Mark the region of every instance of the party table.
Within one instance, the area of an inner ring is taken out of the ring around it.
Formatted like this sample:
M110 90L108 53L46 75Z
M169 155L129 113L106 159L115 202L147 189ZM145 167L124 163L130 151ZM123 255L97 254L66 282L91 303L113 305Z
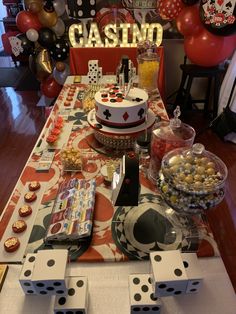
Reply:
M22 246L20 253L16 256L7 257L1 253L0 262L9 263L9 272L1 296L1 308L5 309L12 313L32 313L33 307L35 313L51 313L52 304L50 299L25 297L20 289L17 281L20 269L20 265L12 265L21 263L25 254L47 248L68 248L71 263L68 268L69 275L79 274L88 275L91 289L89 313L128 313L127 282L127 277L129 273L149 272L150 265L148 260L150 250L161 250L180 249L186 252L197 252L199 257L204 256L200 261L204 271L204 286L200 294L192 296L184 296L177 299L167 298L164 307L166 313L222 313L227 303L228 309L227 313L235 313L235 304L234 293L221 259L215 242L205 217L199 215L185 219L172 210L162 211L162 201L155 186L148 180L144 174L140 173L141 190L139 200L139 206L113 206L111 199L111 188L105 184L102 170L104 165L117 157L114 150L109 151L104 154L102 145L94 140L93 131L87 121L87 115L83 110L79 95L88 88L87 84L81 83L74 83L74 77L68 77L47 121L14 189L1 217L0 228L1 247L2 247L12 218L17 210L28 185L29 181L40 181L42 189L39 195L35 216L29 227L28 237ZM58 244L49 246L45 246L44 240L47 230L55 198L61 183L72 178L83 178L87 179L96 178L96 200L95 205L92 237L88 240L75 245ZM97 155L95 171L89 173L65 172L62 165L60 155L61 150L65 145L82 149L95 151ZM145 216L144 223L151 226L150 219L150 212L156 217L159 225L151 227L158 229L150 239L146 233L145 243L132 234L132 219L138 221L141 216ZM45 140L57 115L64 116L65 123L59 139L54 146L50 146ZM169 119L163 103L160 98L149 103L149 107L160 119ZM38 171L41 158L44 150L54 152L54 157L49 171ZM70 105L65 105L71 87L76 90L76 95L71 101ZM177 237L166 239L165 234L174 229ZM16 302L10 302L15 294ZM128 233L124 226L128 226Z

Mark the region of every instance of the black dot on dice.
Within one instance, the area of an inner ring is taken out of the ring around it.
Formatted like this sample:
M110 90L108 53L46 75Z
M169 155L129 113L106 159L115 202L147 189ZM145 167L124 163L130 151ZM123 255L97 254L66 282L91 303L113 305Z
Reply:
M140 301L141 299L141 295L138 293L134 295L134 300L136 301Z
M133 283L137 285L138 284L140 283L140 279L136 277L133 279Z
M191 284L193 285L198 285L199 283L199 281L196 281Z
M35 292L32 290L27 290L27 293L31 294Z
M140 307L135 307L131 310L133 310L133 312L139 312L141 310Z
M149 290L147 285L142 285L141 289L143 292L147 292Z
M161 290L162 289L166 288L166 284L161 284L158 286Z
M26 286L30 286L32 285L28 282L26 282L22 285Z
M64 294L66 292L63 290L58 290L57 289L56 294Z
M155 261L160 262L162 259L160 255L155 255L154 258Z
M49 267L50 267L54 266L55 262L55 260L51 259L52 260L48 260L47 265Z
M174 294L177 295L181 294L183 292L179 291L175 291Z
M35 260L35 256L30 256L32 257L29 257L28 261L30 262L34 262Z
M174 288L169 288L165 291L169 292L173 292L174 290Z
M75 293L75 289L71 288L68 290L68 295L71 296L73 296Z
M48 293L45 291L40 291L39 293L42 295L46 295Z
M174 272L175 275L179 277L182 276L182 271L179 269L175 269Z
M85 284L84 283L82 280L78 280L76 284L78 288L79 287L81 287Z
M80 311L76 311L75 314L84 314L84 312L79 310Z
M194 288L189 290L192 292L194 292L198 290Z
M54 282L53 285L56 286L61 286L61 282Z
M36 286L39 287L44 287L44 283L37 283Z
M24 272L24 276L27 277L31 275L31 270L27 270Z
M64 297L60 297L58 301L58 304L63 305L66 303L66 298Z
M148 281L151 285L152 283L152 278L150 277L149 276Z
M149 310L149 307L143 307L143 311L146 312L150 311Z
M152 311L159 311L161 309L158 307L154 307L153 306Z
M72 311L66 311L66 314L74 314L74 312Z
M188 268L189 265L187 261L184 261L183 263L185 268Z
M47 287L46 289L49 291L52 291L56 288L52 287Z
M158 298L154 296L154 293L151 293L150 298L151 300L156 301L157 299Z

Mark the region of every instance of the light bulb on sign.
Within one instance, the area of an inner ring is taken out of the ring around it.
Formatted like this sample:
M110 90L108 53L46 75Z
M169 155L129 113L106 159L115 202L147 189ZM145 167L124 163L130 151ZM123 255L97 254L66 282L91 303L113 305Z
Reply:
M80 37L79 42L79 44L76 40L76 36L75 38L76 31L79 35L83 35L83 33L82 24L72 24L69 28L69 39L72 46L73 47L77 48L79 47L83 47L84 43L84 41L83 37Z
M132 24L132 42L130 46L132 47L136 47L137 46L137 42L141 42L145 40L146 40L147 34L147 32L149 25L148 23L144 23L146 24L141 24L141 32L137 24Z
M131 26L130 23L122 23L120 24L120 28L122 31L122 40L120 46L121 47L130 47L130 44L128 42L128 30L130 27Z
M116 29L116 24L109 24L105 26L104 31L106 37L105 40L105 47L116 47L118 44L118 37L116 35L117 27Z
M148 40L155 42L155 43L157 47L161 45L163 34L163 29L161 25L162 24L157 23L153 23L149 25L148 32ZM154 31L156 28L156 40L154 40Z
M104 47L104 44L102 43L100 35L97 24L95 23L91 23L88 39L86 45L85 43L85 47Z

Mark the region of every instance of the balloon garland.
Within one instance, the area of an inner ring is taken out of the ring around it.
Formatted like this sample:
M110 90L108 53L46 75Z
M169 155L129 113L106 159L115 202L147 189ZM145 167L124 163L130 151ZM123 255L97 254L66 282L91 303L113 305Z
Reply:
M69 66L63 62L68 58L69 48L69 43L65 35L66 27L62 17L66 9L66 0L24 0L24 4L25 10L18 13L16 17L16 23L17 27L21 33L17 35L11 40L12 52L16 55L22 55L29 56L29 66L34 75L41 83L41 91L43 95L50 98L57 97L69 73Z
M184 36L184 47L185 53L191 62L198 65L207 67L216 66L230 57L236 48L236 16L236 4L235 0L201 0L200 2L195 0L181 0L182 4L181 6L178 0L159 0L157 7L158 7L160 16L164 19L175 20L178 31Z

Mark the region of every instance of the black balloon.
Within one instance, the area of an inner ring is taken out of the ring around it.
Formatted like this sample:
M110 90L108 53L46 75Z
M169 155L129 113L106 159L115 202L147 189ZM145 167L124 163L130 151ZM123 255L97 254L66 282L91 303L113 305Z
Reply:
M56 61L61 61L65 60L68 56L69 50L69 45L67 41L65 39L61 38L59 39L57 39L53 46L50 49L50 56Z
M207 8L205 0L201 0L200 5L200 17L203 24L206 29L210 32L216 35L223 36L228 36L232 35L236 33L236 7L235 0L224 0L220 7L217 6L217 0L212 0Z
M35 44L28 39L25 34L19 34L15 36L17 37L17 38L21 40L21 46L23 49L23 51L19 54L23 55L28 56L34 53L35 45Z
M199 2L199 0L182 0L182 2L186 5L193 5Z
M39 35L38 42L41 46L45 48L49 48L53 46L55 44L57 37L56 39L56 35L51 29L47 28L42 28L38 31Z

